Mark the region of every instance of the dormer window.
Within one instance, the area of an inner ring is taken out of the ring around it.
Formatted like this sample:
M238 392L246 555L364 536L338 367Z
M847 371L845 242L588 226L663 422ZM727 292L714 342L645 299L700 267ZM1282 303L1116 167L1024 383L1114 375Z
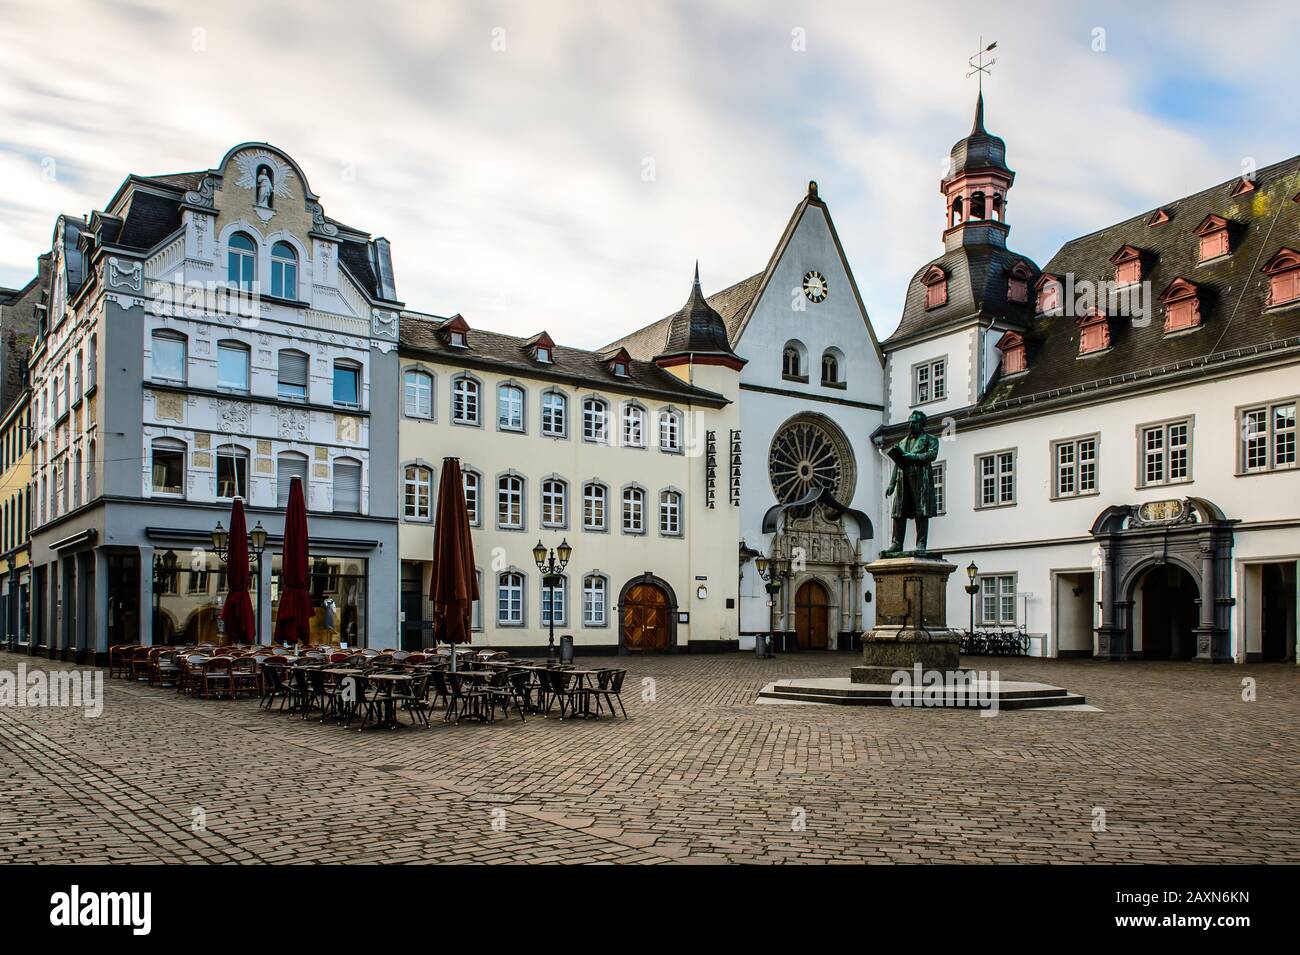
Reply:
M449 343L452 347L461 348L467 347L466 335L462 332L454 331L449 334Z
M1022 304L1028 302L1028 281L1032 274L1031 268L1023 261L1019 261L1009 272L1007 296L1010 302Z
M1165 209L1161 208L1154 211L1149 218L1147 223L1148 227L1154 227L1169 222L1171 217Z
M438 329L438 333L449 347L463 349L468 347L467 335L469 330L468 324L461 314L457 314L443 323Z
M1061 309L1061 285L1059 279L1053 275L1044 273L1035 285L1037 296L1037 314L1058 314Z
M1076 322L1080 330L1079 351L1080 355L1092 354L1104 351L1111 346L1108 318L1104 313L1094 308L1077 318Z
M628 352L623 348L619 348L615 353L605 356L611 372L615 377L624 378L630 377L630 372L631 358Z
M1271 306L1281 305L1300 300L1300 252L1287 248L1283 248L1271 258L1262 271L1269 276L1269 290L1266 305Z
M1129 285L1139 283L1142 278L1142 255L1140 250L1131 245L1124 245L1111 256L1110 261L1115 268L1115 275L1114 280L1117 285Z
M553 362L554 343L547 332L543 331L534 336L525 343L525 347L535 361L544 364L549 364Z
M626 362L620 361L615 361L613 364L613 374L618 377L628 377L628 367Z
M542 347L537 348L535 355L537 361L543 363L551 363L552 360L550 348Z
M1201 324L1200 304L1198 288L1195 284L1179 277L1173 281L1160 297L1160 301L1165 307L1165 332L1169 333L1196 327Z
M1230 238L1227 220L1220 216L1210 214L1193 232L1199 239L1199 261L1204 262L1226 255L1230 252Z
M1020 373L1027 369L1027 359L1025 342L1022 336L1013 331L1007 331L998 342L996 346L1001 353L1001 371L1004 376Z
M1234 198L1254 192L1257 188L1256 182L1251 178L1244 176L1237 181L1230 194L1230 198Z
M942 306L947 303L947 275L939 266L932 266L925 274L921 280L926 289L925 298L925 308L929 310Z

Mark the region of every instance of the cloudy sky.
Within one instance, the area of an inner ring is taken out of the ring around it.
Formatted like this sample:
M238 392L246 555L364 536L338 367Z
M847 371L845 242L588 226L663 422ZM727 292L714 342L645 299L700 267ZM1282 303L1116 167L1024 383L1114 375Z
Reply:
M128 172L151 174L210 168L239 141L269 140L298 159L329 215L392 240L399 295L412 307L446 315L460 310L471 323L526 335L546 327L561 342L595 347L681 306L697 257L708 293L760 271L811 177L831 209L874 323L883 338L896 324L906 282L918 266L938 253L943 212L937 186L949 149L969 128L976 89L965 62L983 37L999 41L986 91L988 126L1005 139L1018 179L1008 207L1012 246L1043 263L1063 240L1241 173L1244 161L1265 165L1296 153L1300 100L1292 90L1300 38L1300 5L1291 2L1179 3L762 2L758 0L577 2L573 0L355 2L0 0L0 286L27 282L59 212L84 214L103 205Z

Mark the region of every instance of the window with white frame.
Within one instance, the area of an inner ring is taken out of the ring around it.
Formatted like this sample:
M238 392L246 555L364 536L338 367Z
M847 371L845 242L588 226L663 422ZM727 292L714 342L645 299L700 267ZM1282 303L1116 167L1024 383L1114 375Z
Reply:
M607 526L607 488L602 484L591 482L585 485L583 491L583 520L584 528L590 530L605 530Z
M946 462L938 461L932 464L932 476L935 498L936 514L941 515L946 513Z
M404 469L403 491L404 489L404 515L407 519L425 521L431 519L431 510L433 478L431 468L418 465L407 465Z
M521 529L523 525L524 480L516 475L506 475L499 478L497 500L498 507L497 518L498 528Z
M542 487L542 525L549 527L562 527L566 525L566 512L567 484L561 479L552 478L544 481Z
M623 419L622 438L624 446L640 448L645 446L645 410L640 406L632 403L624 404L623 413Z
M583 581L583 626L597 627L606 625L607 589L607 580L601 575L587 575Z
M256 278L256 256L257 248L251 237L241 231L230 235L227 245L228 249L228 282L243 291L251 291Z
M151 488L154 495L184 496L185 457L185 446L182 442L172 439L156 439L152 445Z
M660 493L659 508L659 527L661 535L670 536L681 536L682 498L681 493L670 490L666 490Z
M913 366L913 405L940 400L946 397L946 357Z
M431 374L420 370L410 369L403 373L403 388L404 414L409 417L431 419L433 411L433 378Z
M622 528L624 533L635 534L641 534L645 532L644 510L645 506L645 493L642 489L634 487L625 488L622 495Z
M524 579L522 574L517 572L506 572L499 575L497 593L497 624L505 626L518 626L524 623L523 606Z
M548 627L551 623L554 615L554 626L567 626L566 602L567 578L560 576L545 579L542 586L541 615L541 624Z
M543 435L551 437L565 437L567 433L567 400L564 394L556 391L549 391L542 394L541 407L541 425Z
M152 380L179 383L184 383L186 379L186 341L184 337L170 332L155 332L152 337Z
M244 393L249 392L250 382L250 351L247 345L234 341L223 341L218 344L218 358L217 365L218 377L217 384L219 389Z
M1097 436L1058 441L1053 444L1054 487L1053 496L1058 498L1093 494L1097 492Z
M978 500L977 507L992 507L1015 503L1015 451L1001 451L977 456L976 461L976 469L979 477Z
M297 288L298 260L296 251L289 243L281 241L273 245L271 255L272 296L292 300L297 299Z
M480 403L480 387L478 381L470 377L462 375L454 380L452 390L452 419L454 423L476 425L480 423L479 411Z
M1246 472L1254 472L1295 467L1297 460L1296 421L1296 399L1287 400L1245 409L1240 412L1241 436L1241 469Z
M1190 454L1191 423L1189 418L1175 421L1143 426L1139 430L1141 461L1140 479L1143 486L1183 482L1191 479Z
M606 402L600 399L588 398L583 401L583 438L587 441L604 443L607 439L608 430L608 407Z
M979 623L983 625L998 626L1013 626L1017 625L1016 604L1016 575L1012 574L1002 575L981 575L977 578L980 591L980 604Z
M467 469L462 471L462 482L470 526L478 526L480 522L480 495L481 479L479 473Z
M333 404L348 408L360 408L361 384L361 368L358 363L348 360L335 361L333 372Z
M305 401L308 394L310 359L306 353L292 349L281 349L278 355L278 370L277 393L280 398L290 400Z
M680 413L674 410L663 410L659 416L659 443L661 452L676 453L681 451L682 445L682 418Z
M249 454L247 450L235 445L223 445L216 449L216 495L220 498L228 498L241 497L247 499L249 494L248 477Z
M509 384L502 384L497 388L498 426L500 430L517 431L522 432L524 428L524 392L521 387Z

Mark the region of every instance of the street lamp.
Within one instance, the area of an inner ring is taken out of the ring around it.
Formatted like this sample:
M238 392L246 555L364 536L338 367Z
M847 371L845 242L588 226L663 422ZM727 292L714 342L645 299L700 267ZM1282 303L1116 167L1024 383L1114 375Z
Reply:
M159 623L161 619L161 597L164 587L169 586L174 577L178 563L178 558L174 550L169 549L163 555L155 554L153 562L153 597L154 601L153 614L153 643L158 644Z
M974 619L975 597L979 590L979 586L976 582L979 569L973 560L966 568L969 582L965 589L969 597L970 609L970 632L973 636L974 628Z
M755 559L755 567L761 579L765 581L765 589L769 596L769 626L768 645L765 649L761 644L756 644L756 653L761 657L770 657L775 628L776 600L782 588L783 580L790 575L790 561L778 556L770 558L760 556Z
M535 562L542 575L543 585L548 593L548 621L549 625L548 662L555 662L554 623L556 614L555 599L555 586L559 582L572 554L572 549L565 538L556 548L548 550L540 539L532 551Z
M255 576L257 590L260 598L261 592L260 572L262 556L265 550L268 534L259 519L252 530L248 532L248 548L250 567ZM226 563L229 552L229 533L219 520L211 533L212 549L219 560ZM259 644L261 635L260 622L261 616L260 609L255 614L257 631L256 633Z

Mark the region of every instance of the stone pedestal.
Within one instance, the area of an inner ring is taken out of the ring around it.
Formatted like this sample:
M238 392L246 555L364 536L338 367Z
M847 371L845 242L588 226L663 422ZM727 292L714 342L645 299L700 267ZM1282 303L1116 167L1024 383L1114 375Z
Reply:
M910 670L919 663L923 670L959 671L960 633L947 626L946 591L948 578L957 568L952 564L935 557L898 557L878 560L865 566L875 581L876 625L863 639L863 665L851 669L851 680L856 683L889 683L891 674L898 670Z

